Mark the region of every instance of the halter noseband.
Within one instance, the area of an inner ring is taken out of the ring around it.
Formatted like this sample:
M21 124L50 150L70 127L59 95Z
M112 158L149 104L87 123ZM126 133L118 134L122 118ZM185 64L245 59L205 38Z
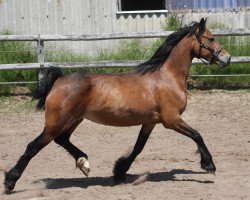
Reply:
M202 32L197 34L196 32L195 35L196 36L198 43L199 41L199 52L197 56L198 59L201 59L204 64L206 64L211 65L216 57L217 59L218 57L218 56L222 50L223 48L223 46L219 46L221 47L217 50L218 49L213 49L205 44L203 44L201 40L201 35L204 33ZM201 57L201 53L203 47L204 48L209 51L213 54L213 57L209 63L205 62Z

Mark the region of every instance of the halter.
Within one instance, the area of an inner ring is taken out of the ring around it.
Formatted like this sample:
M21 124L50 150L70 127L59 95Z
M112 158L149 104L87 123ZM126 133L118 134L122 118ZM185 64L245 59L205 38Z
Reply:
M199 52L197 58L199 59L205 64L210 66L213 62L215 58L218 58L218 56L222 50L223 48L223 46L219 46L221 47L217 50L218 49L213 49L205 44L202 43L201 38L202 33L195 33L195 35L197 39L197 40L199 43ZM204 48L209 51L213 54L213 57L210 62L208 62L204 61L201 57L201 52L203 47Z

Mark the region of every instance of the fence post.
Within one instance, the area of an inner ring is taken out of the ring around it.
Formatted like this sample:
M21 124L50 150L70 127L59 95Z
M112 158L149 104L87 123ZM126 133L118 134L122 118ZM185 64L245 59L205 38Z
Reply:
M37 46L38 58L38 63L40 64L40 68L38 74L38 83L41 84L41 82L45 74L44 65L45 60L44 49L44 41L40 39L40 35L37 37L39 38L37 42Z

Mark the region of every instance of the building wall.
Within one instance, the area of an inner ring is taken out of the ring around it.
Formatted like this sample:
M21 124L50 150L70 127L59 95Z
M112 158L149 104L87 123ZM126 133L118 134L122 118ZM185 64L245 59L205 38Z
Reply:
M177 0L179 1L173 0L165 0L165 4L167 9L170 9L174 8L179 9L184 9L191 10L197 12L216 12L221 11L219 12L228 11L240 11L243 9L250 8L250 1L248 0Z
M117 15L116 13L118 5L116 0L37 0L0 0L0 31L8 30L14 34L60 34L64 35L71 34L92 34L105 33L128 32L161 31L161 25L165 23L166 15L164 14L157 15L153 14L147 15L148 14L134 15ZM65 45L69 48L90 53L90 54L103 47L108 48L113 46L119 42L112 41L104 41L100 42L69 42L61 42L56 44L61 45Z
M228 29L250 29L250 11L243 11L239 12L220 12L214 13L208 12L202 13L187 13L185 16L185 22L192 21L192 20L197 21L198 21L202 18L200 17L207 17L208 19L208 28L210 27L215 29L217 28L225 30Z
M167 14L163 13L126 14L117 14L118 9L117 0L0 0L0 31L8 30L14 34L58 34L62 35L75 34L89 34L108 33L131 32L161 31L166 22ZM250 28L250 11L244 12L210 13L188 13L185 17L185 22L189 22L194 20L198 21L202 17L208 17L208 21L210 24L221 23L225 24L225 27L234 28ZM105 48L115 48L121 41L99 41L97 42L57 42L56 46L63 46L68 49L72 49L78 52L93 54L99 50Z

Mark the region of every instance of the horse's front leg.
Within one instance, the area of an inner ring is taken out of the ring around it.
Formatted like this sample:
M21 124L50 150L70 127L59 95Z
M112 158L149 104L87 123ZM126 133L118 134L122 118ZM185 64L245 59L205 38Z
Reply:
M202 137L197 130L196 130L191 127L185 122L180 118L177 120L176 120L174 124L170 127L168 127L190 138L194 141L195 141L198 147L201 157L201 168L205 170L206 171L213 173L216 171L216 168L213 162L213 161L212 157L205 144Z
M141 152L143 149L150 135L150 134L155 126L155 124L144 124L141 129L135 145L132 152L126 156L124 156L118 159L115 164L113 171L114 177L114 181L117 183L121 183L119 182L125 181L126 172L127 172L135 159Z

